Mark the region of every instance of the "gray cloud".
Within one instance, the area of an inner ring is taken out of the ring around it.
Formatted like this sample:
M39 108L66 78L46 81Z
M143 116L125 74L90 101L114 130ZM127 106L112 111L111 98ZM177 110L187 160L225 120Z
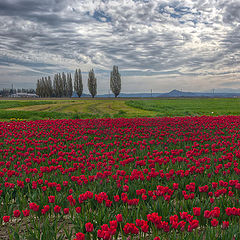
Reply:
M233 23L234 25L236 24L238 25L240 21L240 2L238 1L229 1L227 5L226 3L225 11L223 17L224 22L232 25Z
M38 77L64 71L72 71L79 66L85 74L93 66L99 78L104 84L108 84L108 75L113 64L117 64L122 74L127 90L139 91L152 85L156 88L167 90L181 85L191 88L196 85L193 79L198 76L197 90L204 90L206 85L216 87L232 82L235 77L239 79L240 47L239 39L240 17L240 2L236 0L222 0L218 1L192 0L175 1L153 0L144 1L90 0L44 0L40 1L32 0L0 0L0 82L21 82L24 75L27 83L33 87ZM100 92L108 92L103 86ZM170 78L173 82L168 85ZM136 78L139 82L136 86Z

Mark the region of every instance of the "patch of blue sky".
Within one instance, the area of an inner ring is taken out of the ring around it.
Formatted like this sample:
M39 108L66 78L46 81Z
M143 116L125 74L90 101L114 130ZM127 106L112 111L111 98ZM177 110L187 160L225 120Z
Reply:
M172 5L171 5L168 7L174 10L172 11L168 11L167 6L168 5L161 5L159 8L159 13L165 14L169 14L171 17L179 20L179 23L184 24L187 22L193 22L195 26L196 25L198 21L197 20L195 17L195 16L200 15L200 12L198 12L196 13L191 11L191 8L185 6L181 7L176 6ZM185 20L184 21L182 17L188 14L193 16L193 18L191 19Z
M171 17L176 18L180 18L185 15L188 14L194 15L198 15L200 14L199 12L195 13L191 11L191 8L187 7L183 7L173 6L169 5L171 6L167 6L175 11L173 12L171 12L166 9L167 5L161 5L159 8L159 13L165 13L170 14Z
M93 18L95 18L97 21L102 22L111 22L111 17L107 16L103 11L94 11Z

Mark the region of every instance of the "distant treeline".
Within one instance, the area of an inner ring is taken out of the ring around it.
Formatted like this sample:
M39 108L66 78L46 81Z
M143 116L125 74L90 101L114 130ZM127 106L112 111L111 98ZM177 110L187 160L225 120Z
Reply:
M33 94L37 93L35 91L35 89L29 89L21 88L23 89L7 88L2 88L4 89L0 90L0 96L4 97L8 97L14 94L19 93L28 93Z
M53 82L50 76L46 77L42 77L42 78L37 80L36 93L38 95L41 97L72 97L73 89L80 98L83 92L82 74L80 69L76 69L74 75L74 82L72 79L71 73L59 73L54 75ZM118 67L113 65L113 70L110 76L110 87L116 98L120 94L121 88L121 77L118 71ZM95 76L94 70L93 69L89 71L88 78L88 89L90 93L93 98L97 95L97 79Z

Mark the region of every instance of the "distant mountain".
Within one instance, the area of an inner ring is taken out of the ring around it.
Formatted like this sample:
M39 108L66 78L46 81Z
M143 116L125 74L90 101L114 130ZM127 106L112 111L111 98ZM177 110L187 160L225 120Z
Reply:
M176 90L173 90L168 93L164 93L159 95L158 97L184 97L182 96L189 97L195 97L196 95L196 93L190 92L185 92L179 91L175 89Z
M188 98L200 97L215 98L227 98L240 97L240 93L211 93L191 92L186 92L180 91L175 89L167 93L120 93L121 94L117 97L126 98L149 98L153 97L153 98L157 97L164 98L179 98L183 97ZM99 94L101 95L97 95L96 98L112 98L115 96L112 94ZM91 96L92 95L88 94L83 93L81 97L85 98L90 98ZM75 93L74 92L72 97L77 97L77 94Z
M212 98L215 97L226 98L231 97L229 98L236 97L240 97L240 93L210 93L192 92L185 92L177 90L173 90L168 93L159 94L158 97L175 97L173 98L180 97L208 97Z

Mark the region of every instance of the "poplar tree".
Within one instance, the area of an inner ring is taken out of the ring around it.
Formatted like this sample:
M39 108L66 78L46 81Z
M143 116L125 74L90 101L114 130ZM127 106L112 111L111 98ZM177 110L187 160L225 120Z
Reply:
M47 88L46 81L48 79L45 77L46 78L42 77L41 82L41 87L42 95L43 97L47 97L47 90L46 92Z
M73 90L72 81L71 73L68 73L67 76L67 95L68 97L72 97Z
M39 79L38 78L37 83L36 94L40 96L38 97L44 97L44 87L43 78Z
M115 97L115 98L120 94L121 88L121 76L118 71L118 67L117 66L113 66L113 71L111 72L110 79L110 87L112 92L114 93Z
M52 81L50 76L49 75L47 81L48 89L48 93L49 97L52 97L53 95L53 90Z
M78 70L76 69L74 77L74 89L78 96L79 97L81 97L83 91L83 87L82 78L81 70L79 68Z
M59 72L58 77L58 87L59 97L63 97L64 92L63 81L61 74Z
M62 76L62 93L65 98L67 95L67 82L66 75L63 71Z
M92 96L93 99L96 96L97 92L97 80L94 73L93 69L89 71L88 83L88 87L89 91Z
M53 92L55 97L58 97L59 96L58 89L58 74L56 74L54 75L53 86Z
M43 78L44 87L43 91L44 89L44 93L45 97L48 97L48 84L47 77Z

